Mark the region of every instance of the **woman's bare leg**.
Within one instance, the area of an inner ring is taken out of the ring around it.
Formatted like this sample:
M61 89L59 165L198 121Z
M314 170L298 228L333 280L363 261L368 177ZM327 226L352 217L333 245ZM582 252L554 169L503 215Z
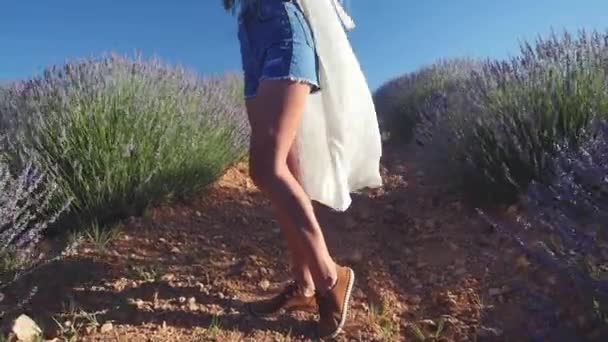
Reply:
M289 241L290 236L286 236L292 260L292 274L304 295L311 296L315 294L315 287L310 268L305 261L306 257L300 254L304 251L298 251L298 241ZM300 169L297 153L297 145L293 143L287 157L287 167L291 173L301 186ZM293 223L285 211L278 210L277 213L279 223L281 226L288 225L293 225Z
M261 81L256 98L247 100L247 108L252 131L250 151L250 164L251 176L258 187L269 196L274 208L277 212L281 227L294 261L296 275L306 284L307 280L305 268L295 265L307 265L316 289L324 290L330 288L337 279L336 266L329 253L311 201L288 166L287 162L289 154L292 149L308 94L310 90L309 85L287 81Z
M292 271L294 278L300 286L304 295L309 296L314 295L315 291L315 287L311 272L310 271L310 267L304 262L305 258L301 256L292 257ZM301 174L299 161L297 144L293 143L287 158L287 165L289 170L300 185L302 185L301 178ZM288 222L288 218L284 218L284 222Z

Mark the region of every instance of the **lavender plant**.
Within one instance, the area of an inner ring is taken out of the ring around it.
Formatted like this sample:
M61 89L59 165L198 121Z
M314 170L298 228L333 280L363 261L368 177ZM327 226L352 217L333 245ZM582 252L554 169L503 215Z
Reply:
M608 233L605 226L608 221L608 121L598 123L598 134L581 144L580 148L562 151L553 161L557 176L550 184L533 183L523 198L523 203L529 218L544 236L545 240L550 241L549 247L552 257L559 260L561 264L573 267L574 275L589 286L602 299L604 307L608 307Z
M7 160L6 154L0 149L0 276L18 270L20 266L27 262L27 252L39 242L43 232L48 226L56 221L69 205L69 201L64 203L62 207L56 208L51 201L58 190L57 184L48 173L40 172L29 162L24 169L16 178L11 172Z
M247 134L241 102L236 101L238 79L234 77L201 79L193 73L181 68L166 66L156 60L128 59L114 54L98 59L87 59L49 68L39 77L12 85L8 93L8 99L0 108L0 122L9 135L34 151L27 156L49 170L54 170L62 193L74 198L74 212L84 218L95 218L101 222L122 216L135 214L157 199L193 193L212 182L225 168L243 155Z
M473 59L455 59L440 61L432 65L425 67L418 71L389 81L376 90L374 94L374 101L382 131L389 134L390 140L398 142L409 142L415 136L416 126L421 123L420 115L424 115L427 109L427 103L434 101L437 97L451 93L460 86L470 76L472 71L477 69L482 65Z
M485 61L481 68L473 70L456 86L447 91L440 92L418 106L421 122L416 129L419 138L426 141L432 151L447 160L456 161L461 175L469 189L477 189L478 194L491 199L512 201L525 191L531 181L549 182L555 175L550 159L565 146L577 147L593 133L593 123L607 116L608 110L608 82L606 62L608 35L582 33L574 40L567 32L561 39L554 35L550 40L539 39L534 50L529 44L522 44L522 55L507 61Z
M587 309L587 318L595 327L600 336L595 336L599 340L605 340L608 336L608 232L605 228L608 221L608 122L600 121L597 125L597 134L590 137L576 148L563 149L550 160L557 176L548 184L533 181L526 192L521 197L521 211L514 222L500 222L479 210L482 217L508 239L514 239L529 257L558 277L559 281L574 285L572 289L581 301L582 307ZM555 313L564 309L559 307L559 298L547 298L543 303L538 302L537 313L549 317L556 317ZM553 340L557 334L564 334L564 327L559 320L550 319L538 339ZM532 296L543 295L521 288ZM568 331L573 336L581 335L575 331Z
M506 61L485 61L480 69L473 70L449 91L438 91L417 104L419 122L416 128L416 137L423 141L426 152L423 156L441 167L442 172L447 168L459 174L470 190L489 199L515 201L519 200L524 210L517 220L517 224L511 226L479 212L508 239L514 239L527 254L549 269L575 284L580 294L588 299L589 309L594 310L603 323L608 323L608 236L605 228L608 221L608 94L608 33L587 33L583 31L575 38L567 33L544 40L539 38L534 46L527 43L522 44L522 55ZM547 317L554 317L558 300L554 298L547 312Z

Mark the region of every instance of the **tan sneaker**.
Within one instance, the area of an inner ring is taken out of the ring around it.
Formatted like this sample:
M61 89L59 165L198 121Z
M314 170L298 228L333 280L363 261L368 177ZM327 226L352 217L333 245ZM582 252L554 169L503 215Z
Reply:
M336 283L333 288L326 293L317 293L316 295L320 318L319 323L319 334L321 339L330 338L334 338L339 335L342 330L347 317L349 304L355 278L354 272L351 268L338 266L337 273L338 278Z
M250 313L256 316L264 316L276 313L282 310L289 311L301 311L313 313L317 311L317 304L314 296L306 297L300 290L298 286L295 282L291 282L278 294L271 298L249 303L248 308Z

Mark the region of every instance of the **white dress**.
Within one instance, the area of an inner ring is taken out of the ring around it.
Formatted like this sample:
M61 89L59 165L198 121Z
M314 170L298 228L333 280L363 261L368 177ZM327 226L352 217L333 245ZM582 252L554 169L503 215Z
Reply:
M337 0L298 0L312 30L319 59L321 91L310 96L305 109L297 142L299 150L302 184L310 198L338 211L346 211L351 205L351 193L367 188L374 188L382 186L380 171L380 160L382 152L380 131L371 92L343 28L354 29L354 24Z

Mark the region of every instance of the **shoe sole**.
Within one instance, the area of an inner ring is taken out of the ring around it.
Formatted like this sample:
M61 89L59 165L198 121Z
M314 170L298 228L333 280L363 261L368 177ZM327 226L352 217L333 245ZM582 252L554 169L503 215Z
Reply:
M336 338L342 331L348 315L348 311L354 283L355 279L355 274L353 270L349 268L348 271L350 276L349 280L345 294L344 304L339 324L336 330L331 334L327 336L321 338L324 339L330 338L332 339Z

